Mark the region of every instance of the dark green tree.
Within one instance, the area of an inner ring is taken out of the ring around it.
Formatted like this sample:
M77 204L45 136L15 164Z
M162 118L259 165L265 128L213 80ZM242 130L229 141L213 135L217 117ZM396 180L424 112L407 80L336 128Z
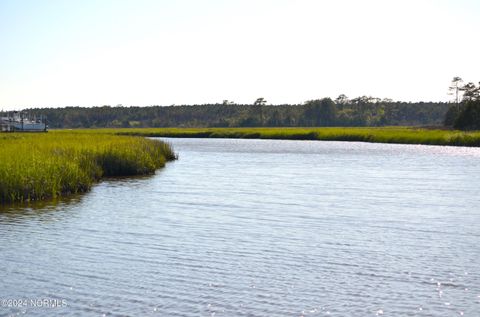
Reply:
M259 98L258 97L254 103L254 105L261 105L261 106L265 105L267 101L262 97Z
M474 83L470 82L469 82L460 89L463 91L463 101L470 101L480 99L480 84L479 82L479 87L476 87Z
M254 121L256 120L257 121L256 126L263 126L265 122L264 107L265 106L267 101L262 97L258 98L257 98L253 105L252 109L253 111L252 117L257 119L253 119Z
M445 116L444 125L447 127L452 127L454 126L458 116L459 116L460 111L458 110L457 106L453 106L449 108Z
M463 108L458 115L455 121L454 126L455 129L468 130L480 130L480 100L470 100L465 102L465 104Z
M335 125L336 117L337 115L336 104L329 98L307 101L305 105L305 117L307 125L316 126L331 126Z
M335 103L338 105L344 105L349 103L349 101L348 97L344 94L340 94L335 100Z

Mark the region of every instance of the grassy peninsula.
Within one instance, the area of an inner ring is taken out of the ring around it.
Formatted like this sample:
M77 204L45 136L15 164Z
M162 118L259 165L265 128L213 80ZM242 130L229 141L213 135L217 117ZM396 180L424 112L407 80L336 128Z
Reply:
M0 203L6 203L39 200L88 191L93 183L104 177L152 174L158 168L164 166L166 161L175 159L175 155L171 147L164 142L137 137L118 136L110 133L100 133L93 131L55 131L47 133L0 133Z
M476 147L480 146L480 131L476 131L468 132L456 130L427 129L423 128L403 127L356 128L350 127L323 127L321 128L157 128L135 129L118 129L106 130L121 135L128 135L158 137L214 138L239 138L262 139L318 140L335 141L355 141L380 143L417 144L434 145L465 146Z

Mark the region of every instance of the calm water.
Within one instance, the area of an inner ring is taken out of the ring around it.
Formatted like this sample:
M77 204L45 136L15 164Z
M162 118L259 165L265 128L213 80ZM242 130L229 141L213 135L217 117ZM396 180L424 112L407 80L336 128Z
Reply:
M64 201L27 208L13 207L0 212L0 299L64 299L64 307L48 308L31 307L31 302L21 309L0 307L0 315L21 314L36 316L68 315L75 316L327 316L480 316L480 149L331 142L200 139L170 139L181 158L151 177L103 181L87 194Z

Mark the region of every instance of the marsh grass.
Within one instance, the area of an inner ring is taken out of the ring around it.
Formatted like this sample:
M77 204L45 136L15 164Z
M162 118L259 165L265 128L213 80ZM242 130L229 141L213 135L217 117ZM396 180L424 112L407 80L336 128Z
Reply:
M0 133L0 203L35 201L88 191L94 183L103 177L141 175L152 174L158 168L164 166L166 161L173 160L177 157L168 143L142 138L143 137L235 138L352 141L387 143L441 145L479 147L480 143L480 131L469 132L401 127L363 128L328 128L161 128L126 129L59 130L40 134Z
M157 137L183 137L226 138L282 139L307 140L358 141L362 142L385 143L414 144L458 146L465 146L476 147L480 146L480 131L466 132L454 130L426 129L407 127L358 128L328 127L324 128L195 128L157 128L135 129L127 129L109 130L113 133L124 135L131 135Z
M84 192L90 189L93 183L105 176L124 176L152 174L157 169L165 165L166 161L175 159L175 154L169 145L163 142L137 137L118 136L107 133L96 133L92 131L62 131L43 134L11 133L0 134L0 203L6 203L24 201L34 201L76 193Z

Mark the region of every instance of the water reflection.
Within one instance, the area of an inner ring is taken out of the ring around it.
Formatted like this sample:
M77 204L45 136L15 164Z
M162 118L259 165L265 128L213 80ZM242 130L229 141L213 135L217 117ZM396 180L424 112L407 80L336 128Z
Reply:
M10 220L17 220L30 217L35 218L37 217L44 220L48 219L48 214L58 212L54 217L58 217L61 212L74 209L76 206L81 205L83 201L87 199L91 192L58 197L57 198L37 201L19 202L7 204L0 204L0 222ZM112 188L119 188L124 187L133 188L137 188L143 185L154 177L154 175L146 175L144 176L112 177L106 178L101 181L103 185ZM155 173L160 175L161 171L160 170ZM94 188L100 184L93 184Z
M40 201L35 201L0 205L0 222L21 221L26 218L37 218L46 221L51 217L55 218L59 217L60 213L81 203L82 199L84 199L84 194L77 194L59 198Z

